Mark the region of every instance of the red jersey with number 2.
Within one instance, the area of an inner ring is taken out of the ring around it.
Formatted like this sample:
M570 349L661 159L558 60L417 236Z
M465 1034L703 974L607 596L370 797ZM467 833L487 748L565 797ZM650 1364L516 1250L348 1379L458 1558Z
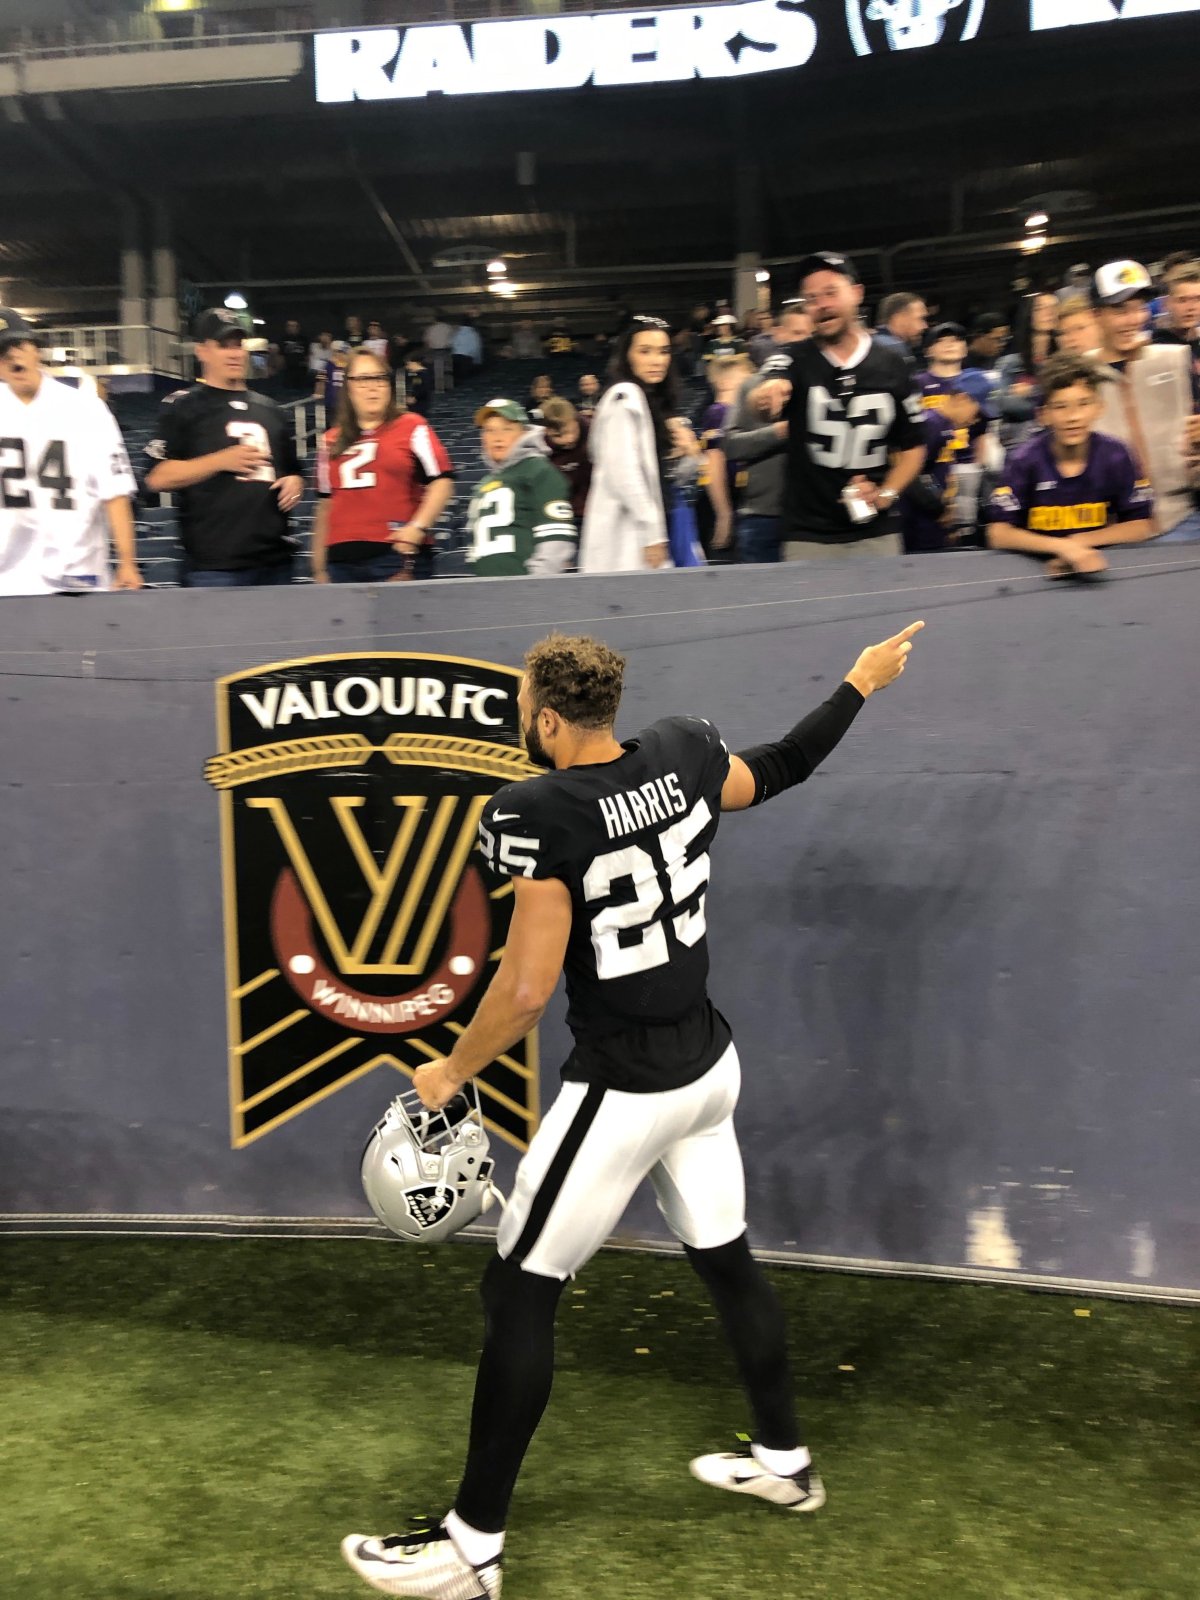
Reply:
M335 457L336 429L326 433L318 450L317 493L330 497L327 545L355 543L389 544L391 526L408 523L416 513L430 480L453 474L453 465L445 448L424 418L404 413L374 430L364 431L359 440Z

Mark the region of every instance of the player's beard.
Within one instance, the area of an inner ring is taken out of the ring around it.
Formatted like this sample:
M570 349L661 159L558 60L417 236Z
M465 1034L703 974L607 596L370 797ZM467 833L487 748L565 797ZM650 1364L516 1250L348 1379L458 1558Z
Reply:
M535 765L544 769L554 770L554 761L547 753L539 735L536 724L531 722L528 727L523 727L522 732L528 758Z

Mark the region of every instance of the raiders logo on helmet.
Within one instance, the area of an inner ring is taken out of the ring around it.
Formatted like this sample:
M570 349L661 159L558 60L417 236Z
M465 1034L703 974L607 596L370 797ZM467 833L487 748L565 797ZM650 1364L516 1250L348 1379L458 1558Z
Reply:
M943 42L964 42L975 38L981 28L987 0L846 0L847 21L854 50L861 56L885 52L928 47Z
M397 1095L372 1133L362 1157L361 1174L364 1192L378 1220L396 1236L409 1242L430 1243L447 1239L488 1210L496 1198L503 1199L493 1182L493 1165L482 1115L478 1082L471 1081L441 1112L428 1111L412 1089Z
M453 1191L448 1188L440 1188L430 1185L404 1190L403 1198L407 1213L421 1229L429 1229L441 1221L449 1214L453 1204Z

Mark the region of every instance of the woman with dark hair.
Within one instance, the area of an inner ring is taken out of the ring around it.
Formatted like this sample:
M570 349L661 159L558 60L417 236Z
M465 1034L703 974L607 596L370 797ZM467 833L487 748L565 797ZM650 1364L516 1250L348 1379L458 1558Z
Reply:
M675 554L686 564L699 564L691 554L695 547L694 519L685 494L694 487L702 464L702 449L681 409L668 323L654 317L634 316L618 338L610 369L612 382L597 406L588 438L593 467L590 491L582 528L580 570L586 573L642 570L681 564L672 558L670 522L676 523L679 540ZM687 522L692 524L689 550Z
M1001 443L1006 450L1020 443L1037 431L1038 375L1045 362L1058 348L1058 295L1044 290L1029 298L1022 307L1018 320L1014 350L1000 360L997 369L1000 380L997 396Z
M399 409L387 359L363 348L350 355L335 424L324 436L319 449L317 473L318 500L312 539L312 571L316 582L385 582L433 575L433 527L454 495L453 466L442 444L423 417Z

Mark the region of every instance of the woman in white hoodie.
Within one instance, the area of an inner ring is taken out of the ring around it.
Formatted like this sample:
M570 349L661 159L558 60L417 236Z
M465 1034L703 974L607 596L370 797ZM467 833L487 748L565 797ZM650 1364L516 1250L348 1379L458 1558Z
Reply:
M605 392L592 419L588 448L593 464L591 486L582 526L579 567L584 574L634 571L671 566L665 496L697 479L702 462L702 450L689 424L678 415L678 396L668 324L657 318L637 315L618 339L612 363L613 383Z

